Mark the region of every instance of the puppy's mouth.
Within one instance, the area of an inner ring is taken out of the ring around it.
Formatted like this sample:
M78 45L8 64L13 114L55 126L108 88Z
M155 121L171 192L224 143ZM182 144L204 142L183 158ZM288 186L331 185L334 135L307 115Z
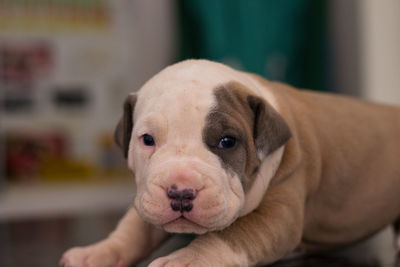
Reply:
M182 215L178 217L165 224L165 225L174 223L179 222L183 222L181 221L191 223L197 226L205 228L204 226L191 220L185 216L183 215L185 214L180 214Z
M184 233L195 233L199 234L207 232L209 229L206 227L200 224L195 222L184 216L184 214L181 214L180 216L164 224L162 227L163 228L169 232Z

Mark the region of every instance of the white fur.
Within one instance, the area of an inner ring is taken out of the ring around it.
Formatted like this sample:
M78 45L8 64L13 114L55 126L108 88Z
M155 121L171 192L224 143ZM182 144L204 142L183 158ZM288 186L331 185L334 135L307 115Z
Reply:
M230 81L238 81L267 101L279 112L276 100L271 92L252 77L221 64L204 60L188 60L168 67L156 75L144 85L139 92L134 114L134 127L128 153L128 167L135 172L137 188L135 203L136 210L132 208L120 222L117 228L110 237L96 245L69 250L60 262L70 267L93 266L122 266L145 255L141 248L153 249L163 240L166 232L160 232L143 221L143 218L167 231L174 232L191 232L202 234L209 231L222 229L229 226L237 217L246 215L258 206L281 161L284 150L283 146L267 157L258 155L262 162L259 173L246 195L236 174L229 174L221 168L218 157L207 149L202 139L202 132L208 113L215 104L213 89ZM195 207L191 212L185 213L187 220L179 221L179 215L171 210L165 189L172 183L176 183L180 187L193 187L200 192L193 203ZM230 262L236 266L246 266L245 256L231 250L227 244L217 239L209 243L211 232L198 238L194 242L204 247L201 243L203 239L207 247L214 245L216 249L209 249L210 255L206 258L208 262L205 266L215 265L219 259L223 262ZM164 264L196 264L198 260L188 248L184 248L154 262L150 266L164 266ZM144 146L141 136L146 133L155 137L156 147ZM93 264L88 264L88 258Z
M214 93L214 87L237 78L237 73L224 65L202 61L187 61L167 68L158 74L143 86L139 92L134 115L135 123L128 155L128 160L130 168L135 171L137 190L135 205L140 215L152 224L162 227L168 231L173 231L203 233L207 231L225 228L235 220L244 203L244 193L238 177L231 177L221 168L218 157L209 151L203 141L202 133L206 122L206 117L215 104ZM181 215L173 211L168 207L170 202L166 195L166 190L173 184L177 184L181 188L190 187L201 191L198 198L193 201L195 208L189 213L185 213L185 217L195 223L191 226L185 221L175 221ZM140 137L145 133L153 136L156 144L154 149L142 146ZM184 181L180 173L187 173L190 168L194 173Z
M252 187L245 197L243 190L238 182L238 177L224 178L226 174L220 169L219 159L206 148L202 139L202 133L208 112L215 106L214 89L220 85L233 81L238 81L247 87L255 94L267 100L274 108L279 109L274 96L256 80L242 72L237 71L221 64L204 60L188 60L168 67L156 75L143 86L139 92L134 115L135 124L128 156L128 164L131 169L135 170L138 195L135 202L140 214L149 221L155 224L161 224L169 219L174 218L171 214L158 214L168 207L155 203L168 200L161 197L164 192L160 188L168 187L168 182L161 182L159 176L169 176L172 169L177 169L178 164L161 164L173 158L180 158L180 161L191 161L195 159L204 163L192 165L195 170L199 166L208 166L208 175L208 183L221 188L230 188L222 192L224 196L230 198L219 201L226 202L227 207L235 207L241 211L234 216L230 215L219 225L212 225L205 223L212 230L220 229L227 226L238 216L244 216L256 208L259 204L281 160L284 148L279 149L267 157L258 155L262 162L260 170ZM156 145L154 152L142 151L140 144L140 137L146 133L155 137ZM165 167L162 171L155 171L160 167L157 162ZM197 174L205 175L206 171L196 170ZM154 196L159 196L158 202L151 200ZM151 184L157 184L159 188L153 188ZM176 227L166 226L175 231ZM235 213L234 209L225 212ZM151 216L151 209L156 213ZM203 228L197 231L204 232ZM140 168L133 166L138 164ZM186 224L181 226L187 228Z

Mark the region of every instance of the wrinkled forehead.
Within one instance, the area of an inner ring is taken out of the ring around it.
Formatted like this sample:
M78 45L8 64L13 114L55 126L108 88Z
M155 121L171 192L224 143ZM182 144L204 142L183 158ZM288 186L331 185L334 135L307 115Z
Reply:
M139 91L139 99L135 113L139 114L158 110L171 110L171 105L178 105L182 107L187 106L196 107L199 112L203 110L208 109L214 104L214 90L221 85L234 80L239 81L245 84L247 83L245 75L224 65L218 63L200 60L193 61L189 60L170 66L159 73L146 83Z

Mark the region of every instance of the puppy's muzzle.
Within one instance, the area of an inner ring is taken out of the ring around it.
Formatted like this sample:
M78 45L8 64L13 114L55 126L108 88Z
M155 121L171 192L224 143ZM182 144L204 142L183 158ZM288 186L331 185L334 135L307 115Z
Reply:
M170 189L168 189L167 194L167 195L170 200L170 204L171 208L175 211L178 211L182 213L185 212L190 212L193 208L193 202L191 202L195 199L196 195L196 194L195 190L191 189L187 189L179 190L176 185L172 185Z

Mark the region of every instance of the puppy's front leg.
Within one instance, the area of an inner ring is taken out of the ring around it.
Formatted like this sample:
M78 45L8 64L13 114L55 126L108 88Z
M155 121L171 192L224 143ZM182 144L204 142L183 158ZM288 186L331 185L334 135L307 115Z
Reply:
M121 220L115 230L105 239L99 242L89 246L72 248L65 252L60 261L60 265L67 267L125 267L132 263L136 262L150 254L152 250L158 246L167 236L165 232L157 229L142 220L138 215L134 207L132 207Z
M171 254L165 257L159 258L152 262L151 267L168 266L250 266L262 263L265 264L276 261L295 249L299 245L302 235L305 192L304 185L301 181L289 178L281 184L271 186L267 191L259 207L251 213L238 219L230 226L222 231L209 233L195 239L190 245Z

